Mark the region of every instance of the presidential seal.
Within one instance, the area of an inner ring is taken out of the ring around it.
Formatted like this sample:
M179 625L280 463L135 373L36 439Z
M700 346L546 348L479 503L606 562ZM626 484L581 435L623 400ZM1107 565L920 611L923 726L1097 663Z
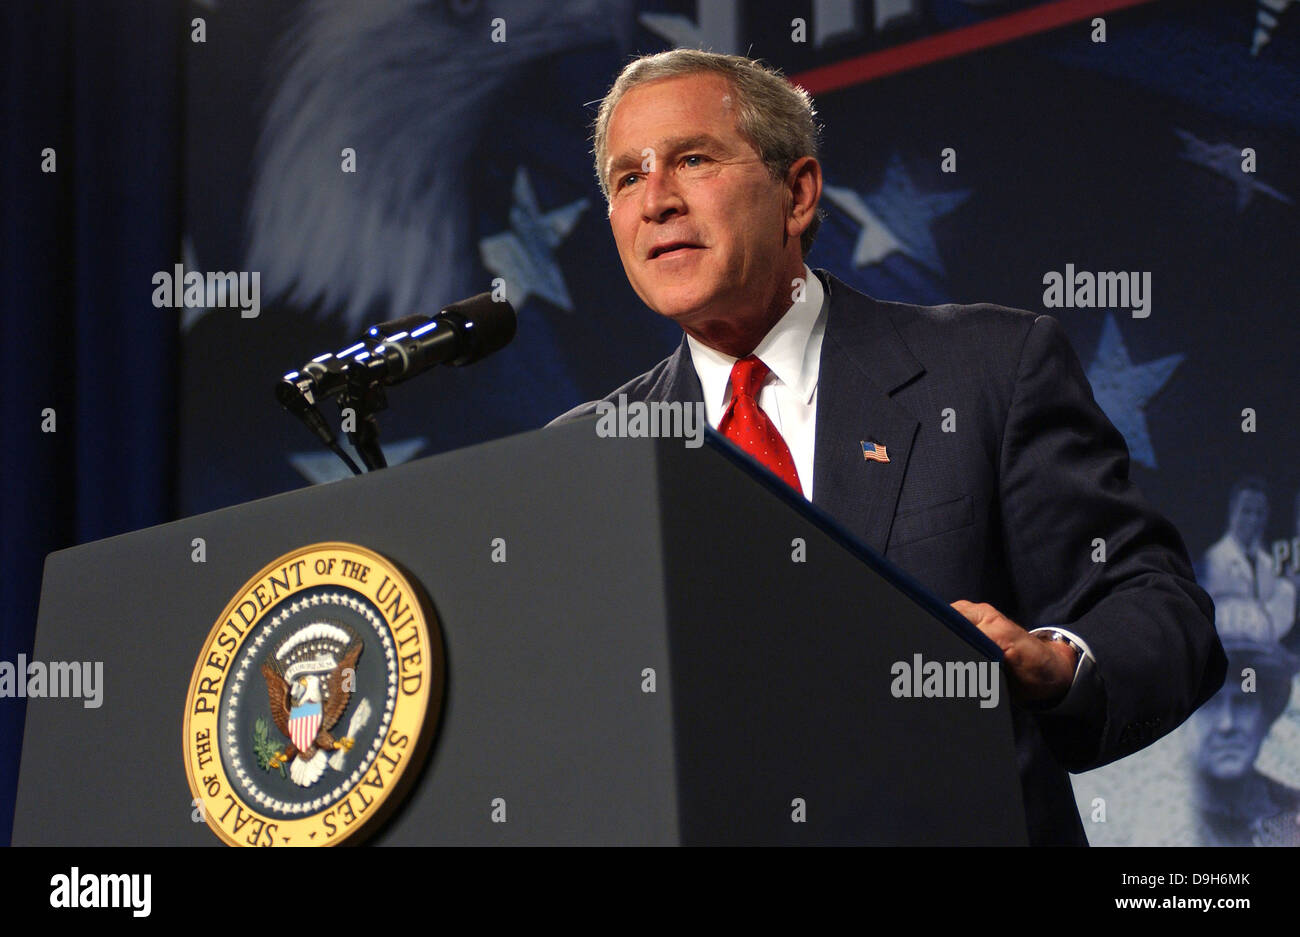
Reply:
M239 590L211 629L192 676L183 720L186 770L197 813L229 845L334 845L373 828L393 809L419 770L438 720L445 682L442 640L436 620L417 583L384 557L356 544L333 542L305 546L270 563Z

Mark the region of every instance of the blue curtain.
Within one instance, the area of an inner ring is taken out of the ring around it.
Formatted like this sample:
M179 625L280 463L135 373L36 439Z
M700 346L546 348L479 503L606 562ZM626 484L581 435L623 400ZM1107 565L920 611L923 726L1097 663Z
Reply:
M189 36L184 4L173 0L68 3L48 0L6 0L2 8L4 108L0 177L3 232L0 253L0 406L7 443L0 447L0 529L0 661L31 654L44 556L55 550L161 522L173 516L177 326L174 311L151 306L152 272L172 269L180 243L182 46ZM9 840L24 713L23 700L0 699L0 843ZM43 150L53 149L55 172L42 172ZM42 431L48 410L53 410L54 432Z

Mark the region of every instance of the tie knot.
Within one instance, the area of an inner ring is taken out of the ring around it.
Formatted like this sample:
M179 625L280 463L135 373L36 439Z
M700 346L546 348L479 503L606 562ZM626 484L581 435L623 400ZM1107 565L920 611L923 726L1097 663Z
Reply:
M744 396L756 399L757 392L769 372L769 368L756 356L750 355L736 361L731 372L731 386L734 397Z

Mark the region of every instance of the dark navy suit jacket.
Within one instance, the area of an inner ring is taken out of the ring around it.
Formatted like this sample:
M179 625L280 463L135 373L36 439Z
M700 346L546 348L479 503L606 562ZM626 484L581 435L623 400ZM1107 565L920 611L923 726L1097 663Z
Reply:
M1083 637L1096 657L1088 708L1071 716L1011 707L1030 843L1087 844L1066 771L1085 771L1132 753L1176 727L1220 687L1227 663L1215 631L1213 601L1196 583L1184 543L1173 525L1150 507L1129 478L1126 442L1095 402L1088 381L1059 323L1051 316L987 305L921 307L872 299L819 269L829 305L818 380L813 502L874 550L916 578L944 601L987 602L1025 628L1057 624ZM605 398L626 394L629 401L702 401L702 389L684 338L674 354ZM860 441L873 440L887 446L889 463L864 461ZM556 423L594 413L593 401L562 415ZM1095 537L1104 539L1106 562L1093 563ZM941 428L948 410L954 431Z

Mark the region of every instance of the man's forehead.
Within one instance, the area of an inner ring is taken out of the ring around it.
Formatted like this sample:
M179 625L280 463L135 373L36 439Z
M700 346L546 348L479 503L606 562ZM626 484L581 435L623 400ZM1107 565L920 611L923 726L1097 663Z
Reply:
M1268 501L1266 494L1255 489L1246 489L1238 492L1236 502L1237 506L1243 506L1248 505L1252 507L1262 507L1267 505Z
M732 90L729 83L719 75L699 74L659 80L634 87L624 95L612 115L606 162L607 170L641 162L648 147L664 157L683 148L704 147L729 150L743 142L732 106ZM683 87L682 82L697 81L693 87Z
M730 84L720 76L709 74L692 74L652 81L634 87L625 93L611 116L610 137L650 133L681 136L709 132L722 135L735 127L735 115L732 105L732 90Z
M655 151L668 154L685 149L698 148L723 148L727 144L714 134L706 132L678 134L645 141L644 145L652 147ZM632 159L636 162L640 162L643 155L641 149L633 146L625 150L610 154L614 160L620 162Z

